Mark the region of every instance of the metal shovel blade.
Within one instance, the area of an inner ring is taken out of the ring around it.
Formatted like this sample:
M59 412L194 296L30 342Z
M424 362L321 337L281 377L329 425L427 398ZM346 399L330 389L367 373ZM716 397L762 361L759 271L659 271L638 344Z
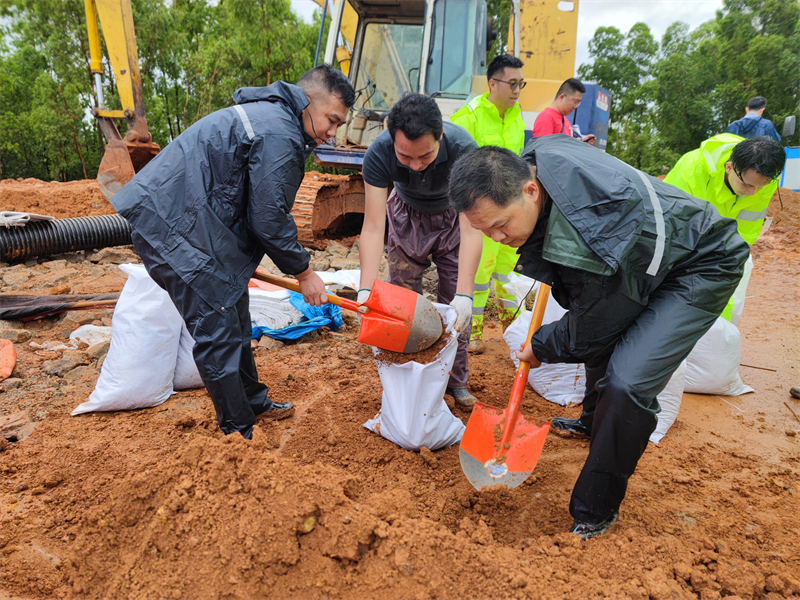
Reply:
M513 426L513 436L507 448L503 448L501 436L509 417L509 409L502 409L476 402L460 445L459 457L463 472L474 487L479 490L484 487L500 484L513 488L521 484L531 473L535 467L545 442L550 423L519 414Z
M387 350L404 353L420 352L428 348L441 338L443 331L442 318L431 302L416 292L387 283L375 280L369 298L362 304L370 310L365 313L360 310L362 317L358 341Z

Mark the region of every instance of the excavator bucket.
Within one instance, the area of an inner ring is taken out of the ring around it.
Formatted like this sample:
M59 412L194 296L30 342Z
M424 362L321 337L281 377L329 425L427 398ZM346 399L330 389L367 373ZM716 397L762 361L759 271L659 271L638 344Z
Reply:
M109 199L115 194L160 151L160 147L152 142L129 142L126 135L125 139L112 139L106 146L105 152L99 167L97 178L101 192Z
M121 189L126 183L132 179L135 173L132 161L126 144L121 140L112 140L106 145L106 149L98 170L97 179L101 191L108 200Z

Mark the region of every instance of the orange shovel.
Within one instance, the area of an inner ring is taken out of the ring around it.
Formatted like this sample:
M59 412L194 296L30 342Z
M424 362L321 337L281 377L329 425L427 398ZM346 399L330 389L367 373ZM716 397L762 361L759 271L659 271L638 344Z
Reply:
M357 341L386 350L403 353L411 353L423 351L440 339L443 331L442 319L433 304L422 296L410 290L376 280L367 301L362 304L331 294L327 294L328 302L349 310L358 312L361 316L361 324ZM300 286L296 281L277 276L261 271L256 271L254 278L287 289L300 292Z
M529 362L521 361L516 373L508 407L504 410L481 403L475 404L460 444L460 461L463 471L472 485L479 490L484 487L500 484L513 488L521 484L533 471L540 455L550 426L549 422L527 417L519 413L520 404L527 383L530 366ZM541 283L525 344L529 346L532 335L541 325L551 287Z

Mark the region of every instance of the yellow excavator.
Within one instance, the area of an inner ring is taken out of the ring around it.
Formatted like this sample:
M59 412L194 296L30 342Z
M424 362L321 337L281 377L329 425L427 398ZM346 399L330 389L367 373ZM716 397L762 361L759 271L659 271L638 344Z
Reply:
M385 119L392 106L406 91L432 95L447 119L474 95L486 92L486 44L494 37L483 0L314 0L325 9L322 17L331 19L324 59L329 64L337 63L359 92L358 100L332 142L315 149L315 161L320 165L360 170L366 148L385 129ZM108 143L98 174L98 184L109 199L159 152L147 128L130 0L84 0L89 34L92 71L95 75L98 106L92 110ZM551 102L560 83L574 73L578 0L512 0L508 44L509 52L523 59L527 84L520 99L527 130L532 129L536 114ZM331 234L357 233L364 210L364 186L358 174L347 178L307 172L296 198L293 212L301 243L322 248ZM98 18L100 22L123 109L112 110L104 105L101 84L102 67ZM129 131L122 138L114 119L126 119ZM320 41L325 24L324 19L320 29Z
M486 92L486 51L495 34L487 17L486 0L314 0L323 10L320 39L327 19L331 20L324 60L332 65L336 61L358 91L356 103L332 143L320 146L315 151L315 162L322 166L360 169L366 149L385 128L385 119L393 104L406 92L419 92L433 96L446 120L473 97ZM512 0L507 52L522 59L526 85L519 99L529 136L537 114L551 103L561 82L574 75L578 0ZM359 175L352 175L345 181L340 177L308 173L301 186L293 209L302 244L321 247L326 237L346 220L358 222L359 213L363 214L363 184Z
M91 66L94 77L97 106L91 110L106 140L105 152L98 170L97 180L102 193L109 199L161 150L153 141L147 126L131 4L130 0L83 0L87 19ZM109 62L113 71L122 106L122 109L109 109L104 103L102 83L102 58L98 25L98 18L102 26ZM123 138L114 119L127 121L128 130Z

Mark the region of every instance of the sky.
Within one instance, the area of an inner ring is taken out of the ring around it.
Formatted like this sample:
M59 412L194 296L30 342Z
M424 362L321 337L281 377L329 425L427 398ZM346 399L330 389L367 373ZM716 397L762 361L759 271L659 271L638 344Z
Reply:
M669 25L676 21L683 21L693 29L705 22L714 18L717 10L722 8L722 0L580 0L579 7L576 58L576 67L589 61L588 44L597 28L603 26L614 26L625 34L636 22L644 22L649 26L656 40L660 41L661 37ZM294 11L307 22L311 22L314 11L320 7L312 0L291 0Z

